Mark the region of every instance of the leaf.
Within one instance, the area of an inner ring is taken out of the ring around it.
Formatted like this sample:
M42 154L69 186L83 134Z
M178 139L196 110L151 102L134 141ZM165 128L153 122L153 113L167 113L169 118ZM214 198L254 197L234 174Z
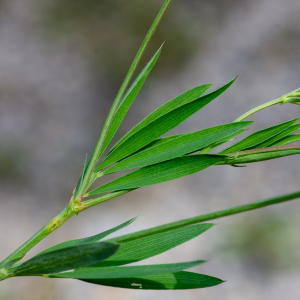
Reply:
M232 153L252 148L257 145L260 144L266 140L281 132L290 126L295 122L298 120L294 119L265 129L255 132L250 135L244 139L220 152L219 153L219 154L223 154Z
M87 169L89 165L91 160L91 156L90 156L87 164L86 162L86 158L84 164L80 173L79 178L76 185L74 190L73 193L73 201L77 198L80 187L82 183L82 181L85 175Z
M195 155L179 157L172 160L142 168L120 177L89 192L85 196L89 196L101 193L134 188L151 185L168 181L187 176L202 170L224 159L224 156L209 154L204 155Z
M176 138L181 135L179 134L177 135L176 135L160 138L156 139L150 143L125 158L119 161L121 161L130 157L153 146L156 146L166 142L172 139ZM99 174L102 172L99 172L95 174Z
M75 246L64 248L38 255L19 265L15 268L13 267L11 271L17 276L31 275L46 274L56 272L60 272L78 268L85 267L105 259L114 254L118 249L120 245L116 243L108 242L99 242L97 243L93 243L83 244Z
M215 286L224 282L220 279L211 276L189 272L183 271L180 272L151 275L135 278L126 278L104 279L94 280L92 279L83 281L90 283L101 285L133 289L154 290L169 290L190 289L203 288Z
M102 149L105 150L109 143L115 134L121 123L128 110L136 97L145 81L151 70L155 64L161 52L161 47L152 58L133 83L123 98L121 103L113 118L112 122L110 126L103 145Z
M205 84L193 88L183 93L159 107L147 116L122 137L112 148L109 152L110 153L112 152L122 143L131 136L152 122L166 114L177 108L194 100L198 98L206 92L211 86L211 84Z
M295 149L290 149L292 150L285 150L273 151L257 153L250 154L238 156L237 158L230 160L223 164L243 164L256 162L274 159L291 155L300 154L300 148L299 150Z
M90 181L91 176L94 171L96 163L101 155L105 149L103 146L108 131L114 116L122 100L124 94L130 82L142 56L147 46L157 27L167 8L171 1L172 0L165 0L160 10L147 33L132 63L118 92L110 110L104 124L102 131L94 149L89 159L84 176L80 181L75 197L73 197L73 205L75 198L79 195L83 195L88 188Z
M135 217L117 226L106 231L100 233L96 235L85 238L78 239L66 241L49 248L39 253L38 255L46 253L63 248L84 244L88 243L97 242L109 235L131 224L138 217Z
M123 265L143 260L149 258L167 251L196 237L203 233L215 225L213 224L197 224L199 225L188 226L166 232L156 234L146 237L141 238L136 240L123 243L118 252L106 260L102 262L91 265L88 267L102 267Z
M212 146L210 150L210 151L216 148L225 143L232 141L238 136L244 133L247 129L242 129L238 131L223 138L219 140L214 144Z
M245 132L248 129L242 129L230 135L224 137L215 142L208 146L203 148L199 153L200 154L210 153L212 150L225 143L235 139L237 136Z
M103 172L104 175L124 170L142 167L154 164L175 158L185 154L194 152L223 138L251 125L254 122L237 122L218 126L190 133L178 135L174 138L169 139L163 142L158 142L150 147L131 156L125 159L113 166Z
M107 166L126 157L142 148L162 135L172 129L165 128L165 132L161 131L164 129L161 123L165 120L164 116L170 114L179 107L194 100L199 98L211 85L207 84L205 85L199 86L187 91L184 93L169 101L151 113L122 137L114 146L109 152L107 156L98 165L93 172L98 172ZM151 135L143 141L140 140L141 143L138 143L139 136L143 136L140 138L145 138L145 134L154 126L157 126L156 123L160 123L160 127L157 127L157 131L155 135ZM128 147L128 142L130 147L127 151L125 155L121 155L120 150L124 148L124 147Z
M290 144L294 142L296 142L300 140L300 134L291 134L293 135L289 135L282 138L278 140L274 143L270 145L271 147L276 146L281 146Z
M50 278L63 278L86 279L97 279L128 278L144 276L160 274L167 273L171 273L180 271L205 263L202 259L197 261L188 262L180 263L169 264L149 265L134 266L116 267L104 267L86 268L82 268L74 271L62 273L57 273L49 275Z
M214 99L227 89L232 84L234 79L222 87L210 93L198 98L189 98L189 102L180 106L176 105L177 108L171 110L167 109L161 109L161 107L157 110L160 110L159 117L154 119L152 122L144 126L133 134L129 132L129 136L121 143L97 166L96 170L98 171L114 163L135 152L169 131L177 126ZM180 101L183 102L181 98L179 97ZM137 126L140 126L140 122Z
M255 147L256 148L262 148L275 145L275 143L291 133L292 133L300 129L300 123L292 125L291 126L284 130L280 133L260 144ZM276 146L280 146L278 145L276 144Z

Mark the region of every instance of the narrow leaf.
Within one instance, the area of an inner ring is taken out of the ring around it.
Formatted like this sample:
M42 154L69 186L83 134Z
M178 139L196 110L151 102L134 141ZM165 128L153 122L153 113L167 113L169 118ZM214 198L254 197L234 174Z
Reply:
M295 122L298 120L294 119L265 129L255 132L250 135L244 139L233 145L218 153L220 154L231 153L240 151L253 148L255 146L267 140L281 132L290 126Z
M115 134L121 123L128 110L136 97L145 81L151 70L155 64L161 52L161 47L152 58L133 83L123 98L121 103L113 118L113 119L107 134L102 148L102 152L104 151L111 140Z
M285 137L278 140L274 143L270 145L271 147L276 146L281 146L290 144L294 142L296 142L300 140L300 134L294 134L286 136Z
M224 137L220 139L208 146L203 148L199 153L199 154L203 154L210 153L212 150L225 143L235 139L237 136L245 132L248 129L242 129L230 135Z
M258 153L249 154L245 155L238 156L237 158L230 160L223 164L243 164L256 162L269 160L287 156L298 154L300 154L300 149L292 149L290 150L285 150L273 151Z
M233 80L222 87L206 95L197 98L188 103L182 105L166 113L166 109L162 111L163 115L157 118L150 123L143 127L138 131L130 136L125 140L106 157L100 164L97 168L98 171L109 165L116 162L133 153L145 146L157 138L166 133L177 126L210 102L222 93L232 84L234 80Z
M185 154L194 152L210 144L215 142L244 128L249 126L254 122L238 122L214 127L202 130L196 132L178 135L176 138L169 139L164 142L157 143L140 152L125 159L113 166L103 172L103 174L108 174L124 170L142 167L154 164L175 158Z
M45 274L56 272L60 272L78 268L85 267L105 259L114 254L119 248L119 244L114 243L110 242L99 242L97 243L91 243L74 246L60 249L50 252L43 254L38 255L19 265L15 268L12 268L12 272L17 276Z
M143 260L165 252L196 237L203 233L215 225L213 224L199 224L197 225L189 226L182 228L177 229L166 232L156 234L136 240L123 243L118 252L106 260L102 262L89 266L92 267L102 267L123 265Z
M289 135L289 134L294 132L300 129L300 123L292 125L291 126L284 130L280 133L260 144L255 147L256 148L262 148L275 145L276 142ZM276 144L276 146L280 146L278 145Z
M112 152L122 143L131 136L155 120L177 108L198 98L206 92L211 86L211 84L205 84L193 88L185 92L171 100L167 102L155 110L146 117L139 123L135 126L118 141L109 152L110 153Z
M151 185L168 181L187 176L200 171L224 159L225 156L208 154L206 155L195 155L179 157L172 160L142 168L120 177L89 192L86 196L89 196L101 193L134 188Z
M50 252L56 250L64 248L83 244L97 242L109 235L131 224L137 217L135 217L117 226L106 231L100 233L96 235L85 238L78 239L66 241L49 248L39 253L38 255Z
M138 51L120 88L109 112L103 127L102 131L95 147L89 160L88 166L79 187L77 194L83 195L87 189L90 181L91 176L94 171L96 163L103 152L105 150L103 146L107 133L109 129L114 116L122 100L124 94L129 84L143 54L160 21L164 14L171 0L165 0L165 1L151 26Z
M215 286L224 282L220 279L211 276L189 272L181 271L182 272L169 273L163 274L151 275L135 278L126 278L104 279L94 280L92 279L83 281L90 283L101 285L124 288L132 289L155 290L175 290L188 289L205 288Z
M144 276L160 274L177 272L205 263L202 259L197 261L188 262L180 263L169 264L151 265L131 266L119 267L104 267L86 268L82 268L71 272L61 273L57 273L49 275L50 278L63 278L86 279L98 279L121 278L128 278Z

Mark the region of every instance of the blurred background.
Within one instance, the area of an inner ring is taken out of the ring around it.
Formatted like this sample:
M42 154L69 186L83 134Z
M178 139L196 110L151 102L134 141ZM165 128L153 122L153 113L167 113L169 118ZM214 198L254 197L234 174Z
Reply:
M0 0L0 227L0 255L2 260L30 237L68 204L86 154L92 151L109 108L140 44L163 1L119 0ZM194 131L230 122L253 107L276 98L300 86L300 0L173 0L140 65L140 70L165 40L162 54L116 135L118 139L155 108L188 89L200 84L215 82L218 87L241 73L236 82L220 97L178 127L172 134ZM128 290L92 285L74 280L49 280L42 278L14 278L1 282L0 299L45 300L115 299L146 300L156 298L225 300L300 299L299 202L296 201L217 220L218 226L192 241L160 256L149 259L144 263L167 263L198 259L210 259L209 263L191 270L221 278L228 282L214 288L182 291L148 291ZM45 248L69 239L85 237L108 229L138 215L138 219L118 235L205 213L298 190L299 186L299 156L285 158L250 165L246 168L213 167L191 176L155 186L143 188L85 211L45 239L29 253L28 258ZM300 108L296 104L272 107L255 115L251 119L257 121L248 133L299 117Z

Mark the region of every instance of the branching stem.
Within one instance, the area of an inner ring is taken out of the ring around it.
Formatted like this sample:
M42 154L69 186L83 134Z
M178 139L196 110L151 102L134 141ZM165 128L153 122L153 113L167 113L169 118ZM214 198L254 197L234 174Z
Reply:
M24 257L27 252L43 239L59 227L75 214L70 208L69 204L63 211L50 221L33 236L15 251L4 260L1 262L0 267L6 267L4 266L12 261L16 262Z
M288 103L288 101L292 98L298 97L299 93L299 88L295 90L284 95L283 95L276 99L263 104L256 107L250 110L242 115L233 122L238 122L243 120L250 116L251 115L261 110L266 108L277 104L281 104Z

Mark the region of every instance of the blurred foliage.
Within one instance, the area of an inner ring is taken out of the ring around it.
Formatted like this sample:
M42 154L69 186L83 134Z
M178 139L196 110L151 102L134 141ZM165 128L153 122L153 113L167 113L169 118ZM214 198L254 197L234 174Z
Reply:
M54 38L72 39L73 45L91 59L92 66L96 72L100 70L101 74L113 85L119 85L126 73L133 58L162 3L161 0L144 1L136 0L121 1L117 0L61 0L52 0L44 7L42 17L43 28L47 29ZM165 40L166 42L163 54L154 70L156 74L165 72L172 73L184 65L199 48L205 36L205 27L206 21L201 9L197 11L197 18L192 18L190 14L185 14L185 9L182 4L174 1L155 34L146 52L145 57L141 64L140 70Z
M290 218L285 217L283 213L274 214L267 216L257 216L242 223L237 227L229 227L222 243L218 250L229 259L240 264L244 264L249 271L253 271L258 270L263 273L280 272L297 265L296 261L299 261L299 255L297 255L297 251L299 239L292 226Z
M22 172L20 167L21 163L21 158L24 157L23 153L18 153L18 150L13 147L9 148L10 147L6 147L9 149L1 149L0 152L0 181L15 180L21 179L22 177Z

